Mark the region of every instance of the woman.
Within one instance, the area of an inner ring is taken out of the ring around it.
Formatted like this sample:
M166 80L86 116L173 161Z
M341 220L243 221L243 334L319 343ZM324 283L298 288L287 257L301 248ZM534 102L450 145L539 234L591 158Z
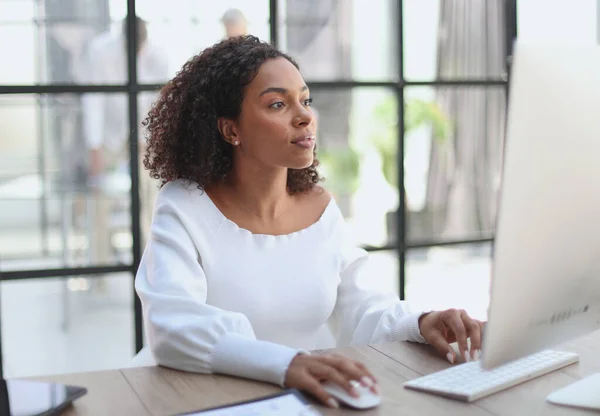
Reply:
M401 340L430 343L453 363L457 358L448 343L457 340L466 360L477 354L480 344L481 323L456 310L410 315L395 295L369 292L361 287L368 254L351 243L346 223L332 197L320 186L315 155L315 123L308 89L293 59L251 35L222 41L187 62L177 76L164 87L145 124L150 132L144 164L163 185L156 202L151 235L136 278L136 289L142 301L149 346L158 364L187 371L222 373L269 382L310 392L324 403L334 407L338 404L320 387L323 380L340 384L352 394L355 379L377 392L376 380L361 363L338 356L313 356L305 351L313 349L324 326L330 328L338 346ZM470 353L466 345L469 335L472 343Z

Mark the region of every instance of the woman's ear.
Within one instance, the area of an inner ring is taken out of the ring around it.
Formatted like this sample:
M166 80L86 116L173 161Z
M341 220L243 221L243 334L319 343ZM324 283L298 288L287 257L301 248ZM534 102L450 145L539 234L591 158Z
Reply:
M233 120L224 117L220 117L217 121L218 121L218 129L221 135L225 141L235 146L240 144L239 138L237 134L237 129Z

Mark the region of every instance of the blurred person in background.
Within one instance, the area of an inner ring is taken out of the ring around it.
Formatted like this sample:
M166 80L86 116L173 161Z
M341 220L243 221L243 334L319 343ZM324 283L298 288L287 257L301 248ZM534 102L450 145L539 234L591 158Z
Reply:
M240 10L232 8L227 10L222 17L221 20L224 26L227 38L246 35L248 22L245 16Z
M128 97L122 93L89 93L82 96L83 125L84 136L89 152L89 177L96 199L93 216L94 238L93 259L95 263L107 263L111 261L111 250L110 219L115 203L110 194L115 191L107 182L107 177L129 179L129 164L130 160L129 139L131 128L129 124ZM85 59L85 80L92 84L113 84L122 85L127 83L127 34L125 21L121 31L102 33L90 42ZM137 40L137 66L138 84L155 84L164 83L169 77L167 55L149 39L146 22L137 16L136 20ZM142 239L146 238L151 220L151 212L158 186L147 174L139 174L139 190L140 194ZM152 92L143 92L138 95L138 120L145 118L156 95ZM145 142L140 133L138 137L140 156L145 151Z

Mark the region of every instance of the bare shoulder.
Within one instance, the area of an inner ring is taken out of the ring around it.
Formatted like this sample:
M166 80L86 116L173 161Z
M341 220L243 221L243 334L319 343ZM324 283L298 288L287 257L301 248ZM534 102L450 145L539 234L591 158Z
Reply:
M308 193L308 199L312 200L311 201L311 205L319 206L324 209L330 202L332 198L332 194L321 186L317 185Z
M311 217L312 216L319 216L326 209L330 202L332 198L332 194L324 188L318 185L308 192L298 195L298 205L302 207L302 209L312 213Z

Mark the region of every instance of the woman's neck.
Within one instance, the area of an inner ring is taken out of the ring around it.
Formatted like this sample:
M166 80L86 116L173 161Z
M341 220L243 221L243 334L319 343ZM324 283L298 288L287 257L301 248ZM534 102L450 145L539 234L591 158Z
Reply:
M270 220L278 218L282 212L286 211L292 198L287 190L287 168L269 169L260 169L255 166L251 169L244 170L240 169L234 169L228 177L224 185L229 200L248 213L257 218L264 220Z

